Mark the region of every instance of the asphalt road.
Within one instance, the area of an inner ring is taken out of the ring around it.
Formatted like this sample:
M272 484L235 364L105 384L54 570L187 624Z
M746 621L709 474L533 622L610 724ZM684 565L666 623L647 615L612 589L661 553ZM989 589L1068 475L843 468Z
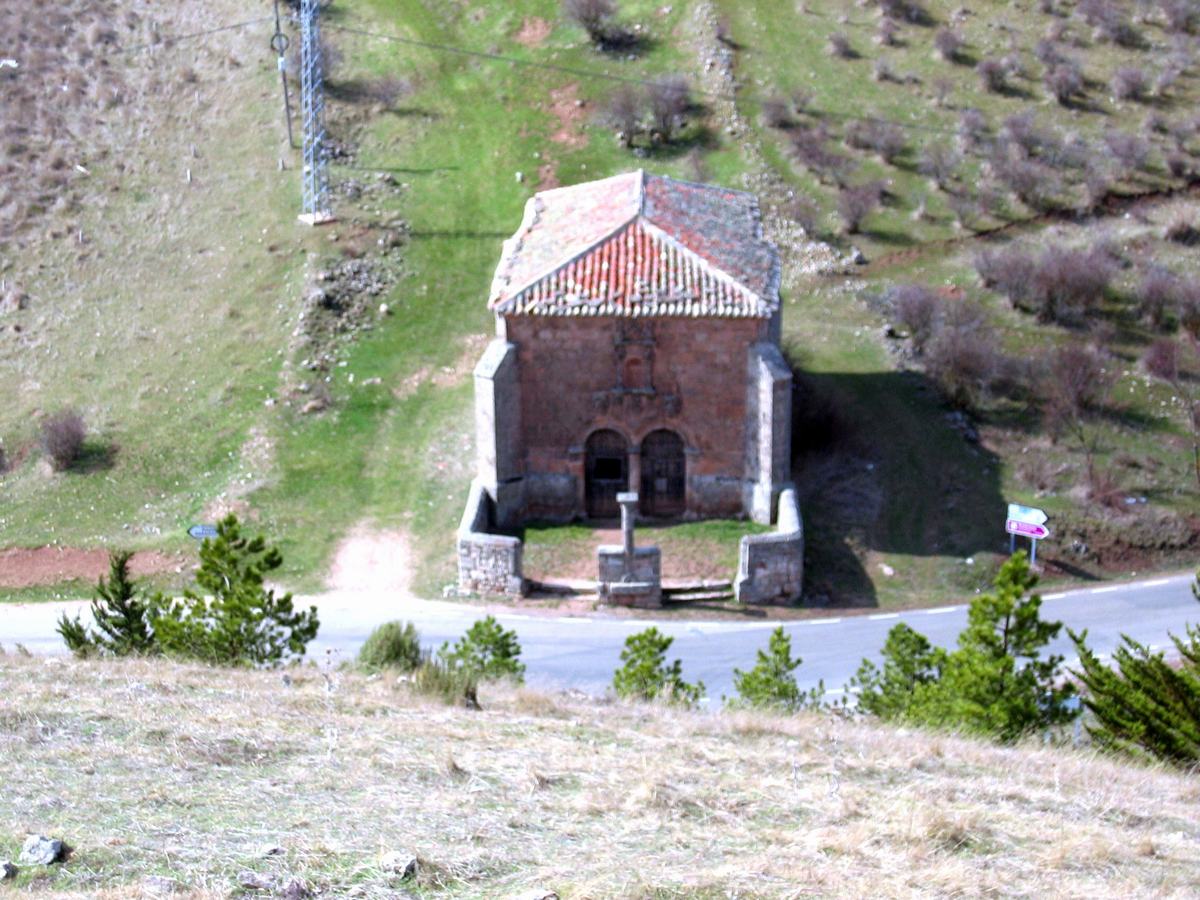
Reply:
M552 688L575 688L601 694L610 682L626 637L653 624L674 639L668 658L681 658L686 680L703 680L713 701L732 692L732 669L750 667L777 622L714 622L536 615L502 612L496 618L519 633L529 684ZM1111 653L1124 633L1154 647L1170 648L1168 632L1182 634L1186 623L1200 623L1200 605L1191 594L1192 574L1044 594L1043 617L1060 620L1075 630L1088 629L1090 645L1101 655ZM793 654L804 658L796 677L804 689L823 681L832 695L840 691L863 657L876 657L890 628L902 620L939 645L951 647L966 622L966 604L917 611L823 617L786 623L785 629L792 637ZM309 646L309 657L334 662L351 659L370 632L378 623L396 618L414 621L427 645L455 639L483 613L479 608L456 603L336 593L297 599L298 604L317 604L322 625L318 639ZM0 644L11 650L18 641L34 653L57 654L65 651L53 625L63 611L87 610L85 602L12 605L0 605ZM1065 632L1051 649L1073 660L1074 653Z

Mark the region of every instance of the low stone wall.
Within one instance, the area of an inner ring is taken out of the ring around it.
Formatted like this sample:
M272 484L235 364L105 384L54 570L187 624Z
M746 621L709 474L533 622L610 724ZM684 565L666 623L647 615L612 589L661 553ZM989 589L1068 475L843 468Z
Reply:
M804 546L803 525L794 487L789 485L781 491L778 502L777 529L773 533L757 535L745 535L741 538L738 573L735 583L735 594L739 602L747 604L791 604L799 602L802 595Z
M494 503L482 483L477 478L472 483L466 507L457 533L458 585L461 590L484 594L523 595L524 581L522 574L522 542L516 537L491 533L494 516Z

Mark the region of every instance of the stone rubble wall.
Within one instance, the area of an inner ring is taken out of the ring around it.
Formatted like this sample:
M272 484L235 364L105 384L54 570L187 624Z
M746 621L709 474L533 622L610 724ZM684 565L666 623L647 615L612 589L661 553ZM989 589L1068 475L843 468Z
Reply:
M776 531L768 534L745 535L741 538L738 573L735 582L735 594L739 602L747 604L798 604L802 598L804 547L803 524L794 486L788 485L779 494Z
M457 534L458 584L460 590L482 594L502 594L520 597L525 589L522 573L522 543L517 537L490 533L494 516L494 502L479 479L472 482L467 504Z

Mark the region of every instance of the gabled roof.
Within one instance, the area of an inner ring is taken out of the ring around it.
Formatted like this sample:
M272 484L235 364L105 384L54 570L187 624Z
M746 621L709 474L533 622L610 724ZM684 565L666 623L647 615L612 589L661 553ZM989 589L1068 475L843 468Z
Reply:
M778 308L779 263L775 248L763 238L757 200L748 193L637 172L538 193L527 202L521 227L505 244L492 286L488 307L501 314L574 315L770 317Z

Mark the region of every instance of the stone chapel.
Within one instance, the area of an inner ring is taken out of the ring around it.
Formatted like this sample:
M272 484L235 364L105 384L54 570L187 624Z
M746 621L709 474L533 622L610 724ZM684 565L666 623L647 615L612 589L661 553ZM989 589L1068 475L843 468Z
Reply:
M478 480L492 503L492 525L509 529L524 520L606 519L618 515L617 493L638 491L641 518L745 517L770 524L779 492L790 480L791 373L780 351L780 267L776 249L763 237L757 200L747 193L638 172L541 192L528 200L520 227L504 245L488 301L498 330L475 370Z

